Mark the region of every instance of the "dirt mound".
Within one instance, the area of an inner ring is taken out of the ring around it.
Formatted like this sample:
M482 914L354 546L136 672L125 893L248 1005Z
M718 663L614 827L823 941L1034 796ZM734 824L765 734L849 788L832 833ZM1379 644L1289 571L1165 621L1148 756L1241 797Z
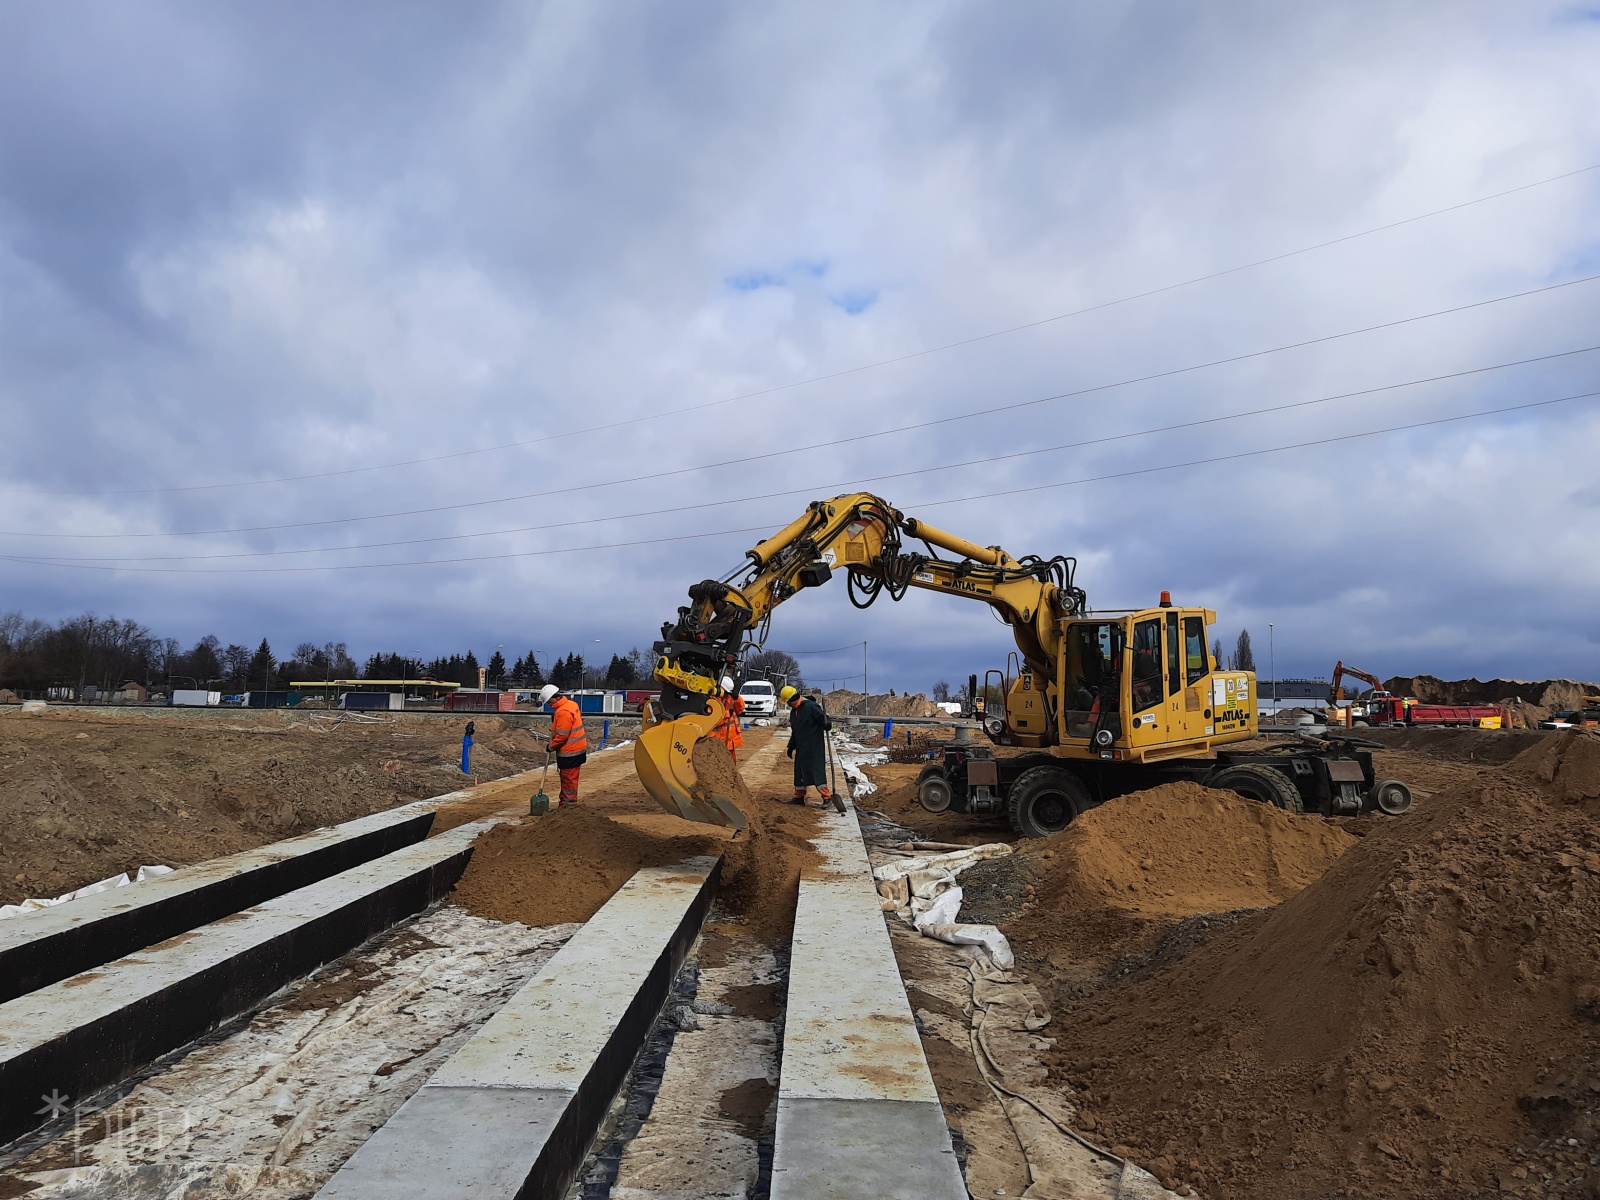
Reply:
M1058 994L1053 1078L1070 1086L1102 1133L1213 1197L1284 1198L1346 1194L1405 1198L1449 1194L1590 1195L1596 1098L1568 1079L1569 1059L1592 1061L1600 1038L1600 949L1600 832L1591 806L1555 801L1529 784L1468 785L1435 797L1404 819L1378 824L1316 881L1269 912L1252 915L1187 956L1085 998ZM1582 794L1593 761L1570 740L1546 783Z
M1600 698L1600 684L1563 679L1536 681L1496 679L1481 681L1475 679L1447 681L1427 675L1396 677L1385 682L1386 689L1398 696L1411 696L1424 703L1458 704L1491 703L1508 699L1519 699L1525 703L1549 709L1566 709L1579 708Z
M823 706L829 714L878 717L883 718L916 717L937 717L947 715L922 693L902 695L874 694L870 695L842 689L826 694L822 699Z
M1140 915L1180 916L1277 904L1316 880L1357 840L1319 817L1300 816L1195 783L1179 782L1120 797L1087 812L1054 838L1028 844L1024 854L1035 863L1036 906L1062 912L1098 908L1120 908Z
M1544 739L1512 760L1512 767L1528 774L1561 800L1579 802L1600 799L1600 738L1586 732L1566 732Z
M8 689L0 688L0 703L20 703L19 698L15 693Z
M725 746L705 739L695 747L694 762L702 789L727 795L749 817L749 828L730 839L730 831L652 814L646 822L604 815L583 804L562 808L518 826L500 826L480 838L453 899L474 914L498 920L544 925L588 920L640 867L669 865L695 855L723 854L720 903L760 939L773 947L786 946L791 932L800 870L821 859L807 839L816 833L819 810L794 808L752 799Z

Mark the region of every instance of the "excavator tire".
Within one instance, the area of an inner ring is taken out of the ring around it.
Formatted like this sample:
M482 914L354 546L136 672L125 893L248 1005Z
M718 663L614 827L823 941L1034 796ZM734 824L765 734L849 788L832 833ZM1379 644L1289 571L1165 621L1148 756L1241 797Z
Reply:
M917 784L917 797L919 805L927 812L937 814L948 811L952 806L954 795L953 786L945 776L942 767L937 764L929 764L919 774Z
M1008 814L1012 829L1022 837L1034 838L1047 837L1063 831L1076 816L1091 806L1093 802L1087 788L1075 774L1059 767L1039 766L1023 772L1012 784L1008 797Z
M1303 813L1304 809L1302 799L1297 789L1287 776L1273 768L1253 765L1237 765L1222 769L1206 780L1206 786L1221 790L1231 790L1247 798L1270 804L1293 813Z

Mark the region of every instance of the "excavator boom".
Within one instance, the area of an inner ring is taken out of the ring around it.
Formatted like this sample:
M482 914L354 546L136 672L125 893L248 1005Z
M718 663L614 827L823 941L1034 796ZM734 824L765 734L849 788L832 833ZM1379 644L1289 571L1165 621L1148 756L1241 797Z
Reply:
M852 604L865 609L884 593L898 601L912 586L986 601L1012 628L1022 657L1045 677L1050 677L1060 644L1060 619L1083 611L1085 595L1073 585L1074 560L1066 557L1014 559L999 547L983 547L901 513L879 497L858 492L812 503L800 517L747 552L748 564L723 580L705 580L689 588L689 602L663 627L653 676L663 690L635 750L636 768L646 790L666 811L694 820L743 828L744 817L727 797L704 792L693 767L693 749L723 718L720 681L726 675L742 683L744 655L765 643L773 609L805 589L825 584L839 571L845 571ZM926 551L905 549L905 539L921 542Z

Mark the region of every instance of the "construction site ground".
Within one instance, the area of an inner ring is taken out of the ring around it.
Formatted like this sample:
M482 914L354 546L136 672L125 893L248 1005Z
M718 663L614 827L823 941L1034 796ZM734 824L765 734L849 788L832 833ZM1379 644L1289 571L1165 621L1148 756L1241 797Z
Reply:
M887 918L924 1047L974 1196L1048 1195L1037 1130L1004 1084L1044 1099L1058 1126L1151 1170L1173 1192L1223 1198L1600 1195L1600 940L1600 739L1587 734L1402 730L1375 732L1379 774L1408 780L1418 800L1405 818L1296 816L1186 783L1123 798L1089 812L1065 832L964 872L962 921L997 923L1013 944L1027 1021L983 1032L972 951L937 942ZM349 1152L639 868L724 853L722 896L574 1196L760 1196L769 1176L795 888L820 812L788 806L789 764L771 730L750 729L741 757L751 830L738 836L664 815L640 791L628 750L596 755L584 772L584 803L486 833L450 902L279 995L272 1005L155 1071L100 1116L105 1130L47 1143L5 1169L0 1194L94 1195L136 1178L161 1195L206 1170L217 1194L309 1196ZM315 733L273 715L200 729L181 721L138 730L72 713L0 724L8 896L63 890L138 862L190 862L460 785L455 763L460 730L403 723ZM1003 821L924 813L913 798L918 759L947 729L890 736L900 761L867 769L879 790L859 802L869 841L1016 842ZM103 840L45 867L48 838L16 839L11 826L62 809ZM536 744L478 717L479 751L508 770L541 761ZM527 803L525 776L441 813L441 826ZM13 846L31 847L40 886L14 884ZM285 797L298 824L275 827L265 797ZM414 766L385 769L401 746Z
M548 718L384 713L372 717L282 710L80 709L53 707L39 714L0 708L0 904L56 895L145 864L183 865L228 854L473 783L460 773L461 738L468 719L476 722L472 769L477 780L493 780L543 764L543 742L531 730L548 728Z

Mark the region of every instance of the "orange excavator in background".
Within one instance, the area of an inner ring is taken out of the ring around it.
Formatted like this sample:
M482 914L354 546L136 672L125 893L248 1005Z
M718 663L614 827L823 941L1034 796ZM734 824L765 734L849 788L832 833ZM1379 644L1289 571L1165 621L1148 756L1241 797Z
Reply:
M1349 675L1370 685L1373 690L1368 702L1389 700L1393 698L1383 682L1375 676L1357 668L1345 665L1341 660L1335 665L1329 696L1329 708L1332 713L1343 712L1340 703L1344 698L1342 682L1344 676ZM1351 703L1347 717L1352 722L1366 716L1367 706Z

